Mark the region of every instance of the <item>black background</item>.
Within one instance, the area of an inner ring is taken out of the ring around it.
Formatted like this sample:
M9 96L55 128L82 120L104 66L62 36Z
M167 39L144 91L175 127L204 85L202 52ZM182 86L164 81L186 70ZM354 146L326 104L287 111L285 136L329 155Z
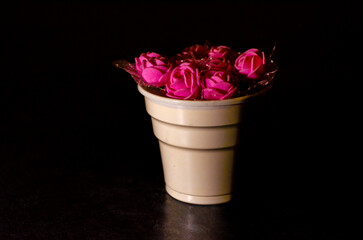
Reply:
M343 147L345 127L342 120L347 116L343 101L346 91L354 87L349 75L352 71L350 54L357 47L353 41L358 34L356 7L340 4L322 4L235 3L223 1L203 3L190 2L170 3L88 3L8 4L1 6L1 53L0 184L0 239L195 239L341 239L345 233L342 219L347 210L341 200L346 194L345 180L348 171L338 159L349 159ZM123 59L131 61L143 52L152 51L167 55L173 55L185 47L195 44L203 44L206 40L215 45L226 45L241 52L249 48L258 48L269 54L276 41L278 47L273 58L279 67L274 86L264 107L250 115L247 137L241 142L235 198L231 203L209 207L192 206L175 201L165 194L158 144L152 133L151 122L144 108L143 100L129 74L111 66L112 60Z

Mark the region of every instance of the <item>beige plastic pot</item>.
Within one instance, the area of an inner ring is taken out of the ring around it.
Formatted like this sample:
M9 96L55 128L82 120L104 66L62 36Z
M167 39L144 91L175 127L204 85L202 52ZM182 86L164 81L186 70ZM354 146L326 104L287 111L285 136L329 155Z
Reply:
M208 205L225 203L231 200L233 171L238 140L240 123L243 116L243 112L246 102L256 95L247 96L224 100L201 101L191 100L181 100L164 97L154 94L139 85L138 90L145 98L146 109L152 120L153 131L159 142L167 193L179 201L195 204ZM263 94L267 89L257 94Z

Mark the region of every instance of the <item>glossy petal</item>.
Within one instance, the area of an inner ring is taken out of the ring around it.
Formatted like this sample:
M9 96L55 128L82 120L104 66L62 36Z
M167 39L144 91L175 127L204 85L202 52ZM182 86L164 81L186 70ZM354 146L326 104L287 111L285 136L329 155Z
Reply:
M145 68L142 73L142 76L146 83L154 84L158 84L160 78L163 76L164 72L161 71L155 68Z

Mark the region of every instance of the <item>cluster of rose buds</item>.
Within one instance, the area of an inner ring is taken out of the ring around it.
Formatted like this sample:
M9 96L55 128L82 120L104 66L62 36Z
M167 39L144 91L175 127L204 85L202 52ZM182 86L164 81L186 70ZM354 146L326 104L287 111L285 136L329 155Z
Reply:
M219 100L231 98L235 96L241 83L252 82L258 80L266 73L267 69L264 52L257 49L250 49L242 53L238 53L230 48L225 46L217 46L207 47L200 45L194 45L185 49L180 53L173 57L169 58L153 52L143 53L137 58L135 58L135 67L138 75L145 85L166 89L166 96L173 98L180 99Z

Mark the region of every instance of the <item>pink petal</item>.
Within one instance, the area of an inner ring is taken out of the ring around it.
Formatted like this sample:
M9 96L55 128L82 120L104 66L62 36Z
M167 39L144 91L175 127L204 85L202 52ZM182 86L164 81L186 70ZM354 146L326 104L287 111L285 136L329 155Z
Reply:
M184 98L190 96L191 94L190 89L184 88L185 89L180 89L176 91L173 92L173 93L175 96Z
M257 79L261 77L262 77L262 76L264 72L264 65L261 65L253 71L248 74L247 77L247 78L252 79Z
M254 52L245 52L240 55L243 57L255 56L258 55Z
M212 87L214 88L222 91L227 92L233 87L233 85L227 82L220 82L216 84Z
M145 55L148 55L146 56L151 58L152 57L156 58L157 57L161 57L161 55L157 53L153 52L149 53L149 52Z
M153 66L153 68L157 69L162 72L164 73L167 72L168 68L165 66Z
M135 58L135 64L137 72L139 73L143 72L142 71L141 65L142 66L140 61L139 58Z
M166 65L166 63L165 62L161 60L156 58L155 60L154 58L155 64L156 65Z
M243 57L243 61L241 65L239 65L240 67L239 72L242 74L247 74L251 72L251 57L245 57L244 59Z
M145 67L147 68L152 67L155 65L149 61L145 61L147 60L143 61L145 62Z
M142 76L145 81L146 82L150 84L156 83L157 84L159 80L163 75L164 73L159 70L155 68L145 68L142 73Z
M148 59L145 54L146 53L144 53L140 55L139 60L141 62L149 60Z
M180 81L183 81L183 77L179 71L178 72L179 68L175 68L171 73L171 77L169 78L171 78L171 82L178 81L176 80Z
M220 99L220 100L232 98L233 96L237 91L237 87L236 87L232 89Z
M202 90L202 93L203 99L212 100L217 100L221 99L224 95L224 94L213 88L206 88Z
M189 78L191 77L187 76L188 74L188 73L184 71L184 76L183 74L184 82L185 86L189 88L190 88L190 83Z
M252 62L251 67L251 69L254 71L256 69L261 65L262 65L263 61L262 60L259 56L254 56L253 58L252 56L251 64Z
M257 53L261 51L255 48L250 48L252 49L249 49L245 52L252 53Z
M216 82L213 80L209 78L207 78L206 80L205 78L205 83L207 88L212 87L214 86Z
M210 78L211 79L215 82L220 82L224 80L220 77L222 76L215 75Z
M166 73L159 79L159 85L155 87L162 87L166 85L169 81L170 77L170 71Z
M183 89L187 87L185 85L184 82L180 81L176 81L172 83L171 82L170 87L171 89L176 90Z

